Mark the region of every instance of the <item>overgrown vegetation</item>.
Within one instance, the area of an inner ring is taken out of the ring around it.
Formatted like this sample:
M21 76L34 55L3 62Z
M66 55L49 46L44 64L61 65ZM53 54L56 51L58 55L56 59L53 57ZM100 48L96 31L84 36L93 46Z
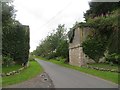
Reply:
M68 44L66 30L64 25L58 25L57 29L55 30L42 41L41 42L40 44L32 54L40 56L48 59L57 58L62 57L60 58L65 58L67 62L68 60L68 52L69 52L68 48Z
M105 44L101 41L97 39L93 38L91 38L87 39L84 43L83 41L82 47L83 45L83 50L86 55L90 57L88 58L92 58L96 63L98 63L100 58L103 56L104 56L104 52L106 47L105 48ZM92 48L91 49L91 47L92 47Z
M2 50L3 60L3 64L7 64L7 66L9 66L8 64L10 64L13 60L17 63L21 64L24 63L24 66L26 64L28 60L29 50L29 27L27 26L25 26L20 23L18 22L20 21L15 20L15 14L14 5L13 7L12 2L6 3L7 2L3 2L2 5L2 31L3 29L2 34Z
M103 16L107 16L108 15L113 11L119 8L119 2L96 2L92 1L94 2L91 1L89 4L90 8L89 11L88 9L84 15L86 22L89 18L93 18L94 19L96 17L98 17L102 15Z
M120 10L120 8L118 2L113 3L107 2L109 3L101 2L91 2L90 4L90 8L86 13L85 15L86 23L85 22L86 26L87 26L94 29L95 30L93 34L93 36L89 36L82 44L84 53L88 56L94 60L98 62L101 57L106 57L107 61L117 64L118 64L119 60L120 50L120 39L119 41L120 36L120 32L119 28L120 28L118 24L118 19L119 15L118 13ZM110 8L102 8L103 6L108 7ZM110 6L112 7L109 7Z
M13 64L13 58L10 57L10 55L6 56L3 56L2 60L3 58L3 65L7 67Z

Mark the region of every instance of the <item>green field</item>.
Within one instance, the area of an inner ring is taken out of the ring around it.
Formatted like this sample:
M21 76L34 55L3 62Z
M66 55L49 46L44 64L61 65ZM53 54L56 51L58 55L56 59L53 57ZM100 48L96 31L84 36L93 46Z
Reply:
M39 59L43 60L57 64L61 66L62 66L76 70L89 74L99 77L103 79L111 81L118 84L118 73L113 72L101 71L90 69L88 68L75 66L67 64L64 63L53 59L49 60L47 60L43 58L37 56L36 58L40 58Z
M32 78L43 72L43 68L35 61L30 61L30 66L22 71L20 72L22 73L11 76L3 77L2 80L2 86L5 87L5 86L14 84L19 83Z

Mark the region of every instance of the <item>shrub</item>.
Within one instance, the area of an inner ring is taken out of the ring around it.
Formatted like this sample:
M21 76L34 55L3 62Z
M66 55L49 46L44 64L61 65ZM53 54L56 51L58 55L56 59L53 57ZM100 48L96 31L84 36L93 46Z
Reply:
M56 58L56 53L54 52L50 53L45 57L45 58L49 60L52 59Z
M56 60L61 62L65 63L65 59L62 57L57 57Z
M112 54L111 54L107 56L106 55L106 60L111 63L118 64L120 60L120 54L114 53Z
M88 38L82 43L83 51L88 57L92 59L97 63L98 63L100 58L104 56L104 52L106 47L105 46L105 42L102 41L102 40L94 38L95 37L89 38L91 37ZM91 47L92 47L92 48L91 49Z
M7 66L7 67L11 65L12 63L13 65L13 58L12 58L9 56L3 56L3 60L2 58L3 62L3 65Z

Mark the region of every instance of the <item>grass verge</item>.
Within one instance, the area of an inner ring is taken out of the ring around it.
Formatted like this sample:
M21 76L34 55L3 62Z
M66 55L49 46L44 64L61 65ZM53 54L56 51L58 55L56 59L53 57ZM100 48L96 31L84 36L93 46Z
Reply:
M43 60L54 63L54 64L58 64L58 65L62 66L76 70L89 74L99 77L103 79L111 81L117 84L119 83L120 84L118 81L118 75L120 75L120 74L113 72L100 71L91 69L88 68L75 66L67 64L64 63L53 59L49 60L47 60L43 58L36 56L36 58L38 58L42 60Z
M102 63L97 63L93 64L89 64L89 66L97 67L101 68L110 69L114 69L118 70L118 67L120 67L120 65L117 65L115 64L112 66L108 64Z
M12 71L17 70L23 66L17 64L16 65L7 67L6 66L2 66L2 73L7 73Z
M22 82L26 80L28 80L36 76L42 72L43 72L43 68L35 61L30 61L30 66L22 71L20 74L12 75L14 76L3 77L2 80L2 85L3 87L14 84Z

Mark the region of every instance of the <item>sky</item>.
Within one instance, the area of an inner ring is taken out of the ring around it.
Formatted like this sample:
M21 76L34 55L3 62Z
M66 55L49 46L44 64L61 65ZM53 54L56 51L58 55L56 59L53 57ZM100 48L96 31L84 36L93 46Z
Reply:
M76 21L79 22L83 22L84 20L83 15L89 8L88 2L91 0L14 0L13 4L15 9L16 11L17 9L16 16L16 20L17 20L24 25L29 25L30 29L30 52L31 52L36 49L36 46L38 46L41 40L42 40L50 33L55 29L56 29L59 24L65 24L65 26L67 29L68 32L70 28L72 28Z

